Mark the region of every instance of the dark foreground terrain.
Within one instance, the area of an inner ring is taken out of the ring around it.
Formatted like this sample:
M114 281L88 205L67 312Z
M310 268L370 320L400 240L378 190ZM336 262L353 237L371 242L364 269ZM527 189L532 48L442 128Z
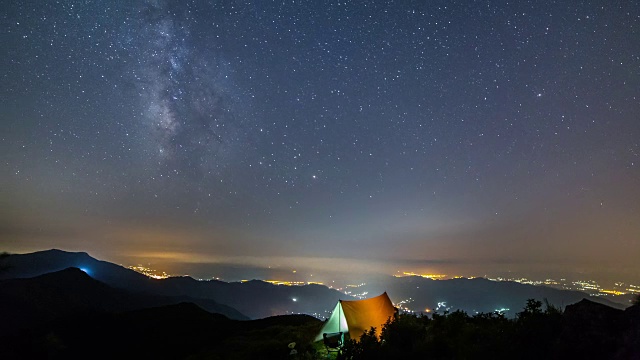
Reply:
M44 325L6 335L0 338L0 359L7 359L291 359L321 359L327 357L321 345L311 343L322 322L307 315L291 315L244 321L232 320L218 314L208 313L190 302L181 304L117 313L79 313L51 321ZM640 359L640 305L635 305L623 311L586 300L568 307L564 313L553 307L544 308L540 302L531 299L516 319L509 319L497 314L481 314L470 316L460 311L449 314L436 314L431 317L402 314L386 324L379 339L371 334L365 334L358 342L348 341L338 359L630 359ZM296 342L297 355L291 355L288 344Z
M292 342L297 342L296 349L302 353L313 352L310 345L322 322L312 317L304 315L279 316L258 320L241 321L229 319L221 315L209 313L189 302L161 307L118 313L87 313L72 315L33 329L19 331L1 338L0 359L219 359L231 359L288 358L290 350L287 345Z

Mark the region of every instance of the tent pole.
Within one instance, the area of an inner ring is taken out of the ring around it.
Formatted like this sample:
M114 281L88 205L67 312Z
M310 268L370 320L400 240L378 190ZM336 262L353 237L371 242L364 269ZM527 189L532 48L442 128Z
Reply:
M339 301L339 312L338 325L338 329L340 333L341 331L341 316L342 318L341 309L341 301Z

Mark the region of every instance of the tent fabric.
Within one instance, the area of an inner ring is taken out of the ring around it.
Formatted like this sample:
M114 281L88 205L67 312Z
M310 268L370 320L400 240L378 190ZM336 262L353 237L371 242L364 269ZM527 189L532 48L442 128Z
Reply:
M336 305L330 317L327 322L323 327L322 330L315 341L322 340L323 336L323 333L327 333L348 332L348 326L347 321L339 301Z
M396 311L386 292L376 297L362 300L340 300L334 309L330 317L323 327L315 341L322 340L322 333L348 332L351 339L358 341L361 335L372 327L376 327L376 334L379 339L382 327L391 316L392 318Z

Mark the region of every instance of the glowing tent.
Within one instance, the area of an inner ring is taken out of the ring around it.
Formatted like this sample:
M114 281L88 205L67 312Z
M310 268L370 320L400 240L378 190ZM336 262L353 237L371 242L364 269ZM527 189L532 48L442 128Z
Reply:
M351 301L343 300L339 300L330 317L321 330L315 341L323 340L323 334L337 333L340 332L349 334L350 338L359 341L361 335L372 327L376 327L376 334L379 338L382 327L391 316L392 318L396 311L386 292L378 296L368 299Z

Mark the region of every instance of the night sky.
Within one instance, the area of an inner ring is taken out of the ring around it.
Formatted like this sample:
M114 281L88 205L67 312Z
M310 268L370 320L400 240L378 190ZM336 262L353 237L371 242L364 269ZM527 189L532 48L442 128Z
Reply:
M54 248L85 252L107 260L136 262L241 263L255 265L335 267L341 271L401 270L466 271L481 275L487 271L576 272L640 281L640 47L640 3L635 1L347 1L1 1L0 8L2 27L0 69L0 148L2 155L0 178L0 251L23 252Z

